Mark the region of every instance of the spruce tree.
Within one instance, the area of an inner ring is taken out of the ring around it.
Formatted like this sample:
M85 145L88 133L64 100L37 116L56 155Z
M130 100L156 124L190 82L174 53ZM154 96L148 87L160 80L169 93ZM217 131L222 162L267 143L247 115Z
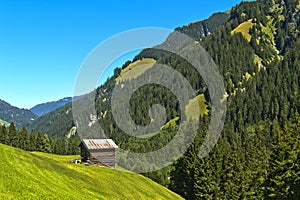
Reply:
M299 172L299 168L296 163L297 163L297 157L299 153L299 132L296 131L290 128L286 128L283 130L277 130L276 133L275 143L272 145L272 149L269 162L270 164L268 174L268 179L266 183L267 194L267 198L282 199L289 199L295 195L294 189L296 186Z
M13 122L11 122L9 128L8 134L9 138L8 144L11 146L15 145L16 143L15 144L17 137L17 131Z
M9 140L7 129L5 125L4 125L0 127L0 143L4 144L8 144Z

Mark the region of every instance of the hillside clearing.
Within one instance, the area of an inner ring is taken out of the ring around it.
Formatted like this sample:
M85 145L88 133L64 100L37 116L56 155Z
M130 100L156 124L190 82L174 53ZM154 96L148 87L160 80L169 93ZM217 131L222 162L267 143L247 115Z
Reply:
M186 115L192 117L187 120L193 119L197 119L200 117L197 114L197 109L195 109L198 105L199 109L200 115L208 115L209 111L207 108L206 101L204 94L201 94L199 95L193 99L189 101L189 103L186 107Z
M233 35L237 33L242 33L242 34L247 40L249 43L251 40L251 35L249 34L250 28L252 28L253 25L252 20L253 19L251 19L247 21L242 23L235 28L235 29L231 31L231 35Z
M116 77L116 82L124 81L126 80L130 80L134 78L136 78L141 75L147 70L151 68L152 68L153 64L157 63L156 62L154 59L146 58L145 58L141 60L137 60L137 61L130 64L124 69L121 72L120 76L117 79Z

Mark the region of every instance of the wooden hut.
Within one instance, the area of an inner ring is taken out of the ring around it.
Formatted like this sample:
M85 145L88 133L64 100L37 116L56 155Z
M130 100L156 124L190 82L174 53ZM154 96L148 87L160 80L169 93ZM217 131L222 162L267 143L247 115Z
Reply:
M113 140L109 139L83 139L80 144L79 146L81 149L81 158L83 162L85 162L89 161L95 163L112 168L115 168L115 151L118 147L114 142Z

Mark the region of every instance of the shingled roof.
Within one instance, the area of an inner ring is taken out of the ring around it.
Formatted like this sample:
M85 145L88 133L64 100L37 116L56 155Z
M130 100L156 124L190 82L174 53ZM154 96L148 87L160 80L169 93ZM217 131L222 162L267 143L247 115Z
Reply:
M116 145L112 139L83 139L80 145L84 145L88 150L97 149L115 149L119 147Z

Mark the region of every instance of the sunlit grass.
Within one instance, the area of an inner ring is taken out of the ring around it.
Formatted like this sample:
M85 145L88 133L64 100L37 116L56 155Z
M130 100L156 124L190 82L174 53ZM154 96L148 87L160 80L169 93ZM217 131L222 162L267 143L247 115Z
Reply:
M193 119L197 119L199 118L198 113L196 108L198 107L199 109L200 115L208 115L209 111L207 108L206 101L204 94L201 94L199 95L193 99L189 101L189 103L186 108L186 115L189 117L188 120Z
M242 23L237 27L233 30L231 31L231 35L238 33L242 33L242 34L247 40L249 43L251 40L251 35L249 33L250 27L251 29L253 25L252 20L253 19L251 19L247 21Z
M162 129L166 129L170 127L172 127L172 128L176 126L177 122L180 118L178 117L175 118L166 123L162 128Z
M137 60L136 62L129 64L126 68L122 70L120 75L117 79L116 77L116 82L128 80L130 80L134 78L136 78L141 75L147 70L151 68L156 61L153 59L147 58L145 58L141 60Z
M0 162L0 199L181 199L181 197L172 192L147 178L137 174L124 172L103 167L86 166L78 164L76 165L69 161L79 156L61 156L36 152L31 153L0 144L1 157Z

